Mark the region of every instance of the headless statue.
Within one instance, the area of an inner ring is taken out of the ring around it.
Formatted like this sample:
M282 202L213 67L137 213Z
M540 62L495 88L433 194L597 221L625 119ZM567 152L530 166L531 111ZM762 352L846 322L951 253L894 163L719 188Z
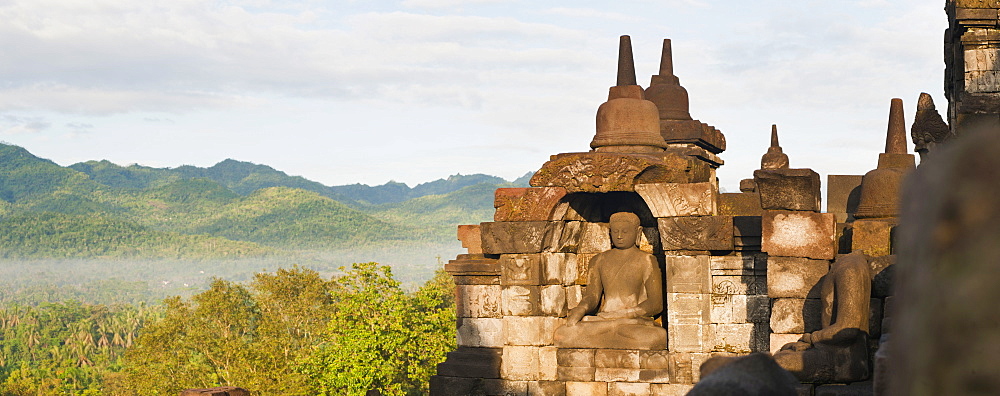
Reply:
M822 311L822 329L805 335L797 342L786 344L773 356L779 365L792 373L803 382L851 382L867 380L869 373L868 339L871 289L868 260L859 250L850 254L839 256L821 283Z
M634 213L620 212L610 216L610 234L613 248L592 258L588 282L580 303L569 311L567 323L555 331L555 345L564 348L655 349L665 349L667 334L665 329L653 322L653 316L663 311L662 277L656 259L650 254L639 249L637 245L641 229L639 218Z

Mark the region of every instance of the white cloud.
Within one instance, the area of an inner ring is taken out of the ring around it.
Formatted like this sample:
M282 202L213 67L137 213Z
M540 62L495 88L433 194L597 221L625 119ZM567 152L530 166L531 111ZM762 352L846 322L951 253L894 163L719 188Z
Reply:
M578 8L556 7L542 11L545 13L577 18L584 18L603 19L626 22L634 22L642 20L636 16L602 10L590 8Z
M513 3L517 3L517 0L403 0L400 4L405 7L418 8L440 8L457 7L469 5L492 4Z
M31 116L18 116L9 114L0 117L0 134L10 135L17 134L35 134L50 128L53 125L43 117Z

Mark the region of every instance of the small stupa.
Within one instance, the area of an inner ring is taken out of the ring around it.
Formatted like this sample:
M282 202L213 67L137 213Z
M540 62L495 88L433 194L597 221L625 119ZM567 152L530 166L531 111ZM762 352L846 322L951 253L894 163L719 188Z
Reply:
M789 169L789 160L787 155L783 153L782 149L779 144L776 124L772 124L770 146L765 154L761 157L761 169Z
M898 206L900 190L903 179L907 173L915 168L915 156L907 153L907 143L902 99L892 98L891 103L884 154L880 154L877 168L865 174L862 180L860 198L857 211L854 215L855 218L888 218L898 216L899 211Z

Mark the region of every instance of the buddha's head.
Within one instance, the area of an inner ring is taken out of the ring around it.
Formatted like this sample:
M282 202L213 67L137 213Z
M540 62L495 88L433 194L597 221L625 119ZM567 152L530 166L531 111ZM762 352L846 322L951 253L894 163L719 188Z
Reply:
M613 214L610 218L610 235L613 246L618 249L628 249L637 246L639 237L641 230L640 219L634 213L626 212L620 212Z

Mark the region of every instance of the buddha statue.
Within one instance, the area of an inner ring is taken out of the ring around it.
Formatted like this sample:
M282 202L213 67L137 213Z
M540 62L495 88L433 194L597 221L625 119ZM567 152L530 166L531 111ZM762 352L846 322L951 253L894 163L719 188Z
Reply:
M613 248L592 258L588 281L579 304L568 312L567 324L555 330L555 346L566 348L655 349L666 349L667 330L653 322L653 317L663 311L662 277L654 255L640 250L637 246L641 230L640 220L634 213L620 212L610 216L610 235Z
M839 256L821 282L822 326L820 330L806 334L797 342L786 344L773 356L779 365L792 373L802 382L852 382L866 380L869 375L868 341L871 289L868 259L859 249L851 253Z

